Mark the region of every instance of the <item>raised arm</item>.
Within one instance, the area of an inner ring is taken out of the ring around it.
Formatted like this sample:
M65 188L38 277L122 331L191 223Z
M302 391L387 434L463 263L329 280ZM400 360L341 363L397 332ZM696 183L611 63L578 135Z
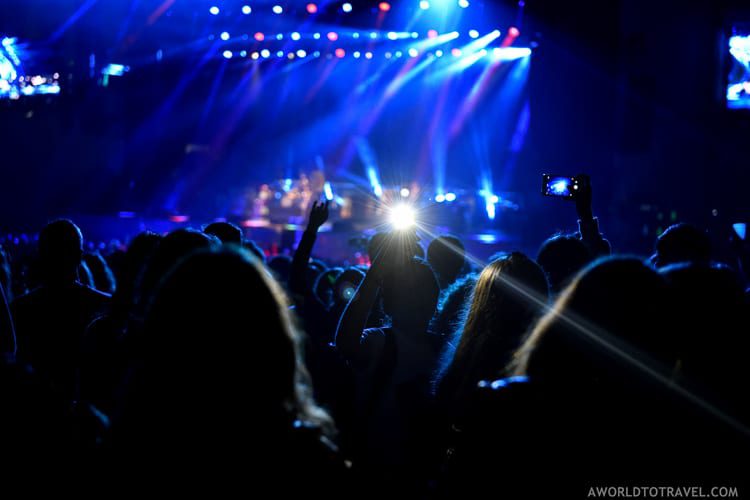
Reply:
M307 265L309 261L319 228L327 221L329 213L328 208L330 202L319 202L315 201L312 206L307 227L295 252L293 258L289 281L290 290L296 302L304 298L306 291L305 277Z
M581 238L593 255L597 257L611 254L611 248L610 244L601 234L599 230L598 218L594 217L592 207L592 191L590 177L585 174L580 174L576 176L579 182L579 187L575 199L579 230Z

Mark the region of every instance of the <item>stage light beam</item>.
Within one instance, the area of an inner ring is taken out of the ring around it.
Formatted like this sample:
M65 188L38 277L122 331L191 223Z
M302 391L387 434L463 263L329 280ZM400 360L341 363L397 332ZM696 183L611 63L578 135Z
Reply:
M416 224L416 216L414 208L405 204L400 204L391 208L389 215L389 220L394 229L399 231L406 230L415 226Z

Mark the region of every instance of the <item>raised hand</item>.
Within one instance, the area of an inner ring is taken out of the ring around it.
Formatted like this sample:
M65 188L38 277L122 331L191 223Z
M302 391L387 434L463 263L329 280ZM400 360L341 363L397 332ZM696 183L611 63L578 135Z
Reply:
M578 189L575 196L576 209L578 216L581 220L588 220L593 218L592 203L592 193L590 177L586 174L580 174L575 177L578 181Z
M315 201L312 206L309 218L308 229L316 231L328 220L329 213L328 209L329 205L329 201L321 202Z

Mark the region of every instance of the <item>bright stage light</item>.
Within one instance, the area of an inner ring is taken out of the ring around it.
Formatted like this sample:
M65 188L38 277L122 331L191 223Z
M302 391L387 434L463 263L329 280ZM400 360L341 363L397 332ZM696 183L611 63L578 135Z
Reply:
M410 48L408 51L409 55L412 57L417 57L419 54L418 50L414 48Z
M420 9L425 10L429 9L430 6L429 1L425 0L421 0L419 4L420 8Z
M263 41L265 37L263 33L261 32L256 32L254 35L254 39L259 42Z
M307 54L305 50L302 49L298 50L297 53L296 53L298 57L302 58L306 57Z
M313 3L308 3L306 7L306 9L309 14L313 14L317 13L318 9L317 5Z
M479 37L479 32L476 30L473 29L468 32L468 33L471 38L475 39Z
M321 36L319 32L318 34L317 32L313 34L313 38L317 40L318 38L319 40Z
M400 193L401 197L407 197L410 195L410 191L409 189L404 187L405 188L401 188Z
M435 56L437 57L441 57L443 56L443 52L442 50L438 50L435 52Z
M229 50L225 50L223 53L223 57L227 59L231 59L233 55L233 53Z
M365 53L365 58L370 59L372 59L373 55L371 51L370 53L369 51Z
M326 200L330 201L334 199L331 183L327 181L324 184L324 193Z
M454 48L451 50L451 54L455 57L459 57L463 54L462 53L461 49L458 48Z
M296 41L300 40L301 36L298 32L292 32L290 36L292 40Z
M514 26L509 28L508 33L509 36L515 38L519 36L520 34L520 32L518 28Z
M218 15L220 12L220 11L219 7L215 6L211 6L209 10L210 14L214 15Z
M360 37L360 33L359 32L355 32L352 34L352 38L357 39L361 38Z
M438 34L437 30L434 29L430 29L427 33L427 37L430 39L436 38L438 35Z
M282 33L278 33L276 36L277 41L278 40L282 40L283 39L283 35Z
M276 55L278 58L282 58L284 55L284 54L283 50L278 50L280 51L277 51Z
M345 50L341 48L337 48L335 51L335 53L336 57L341 58L345 57Z
M341 8L343 12L348 13L352 11L352 5L349 3L344 3Z
M397 40L398 38L398 34L395 32L392 31L387 33L387 38L390 40Z
M263 49L260 53L260 55L264 58L269 58L270 56L270 51L267 49Z
M248 5L244 5L242 8L242 13L246 15L250 14L252 12L252 8Z
M385 53L385 58L387 59L391 59L392 57L392 53L389 51Z
M378 6L379 8L382 12L386 12L390 10L392 8L391 7L390 3L386 2L380 2Z
M330 32L327 34L327 38L331 41L335 41L338 40L338 34L335 32Z
M274 5L272 9L272 11L276 14L282 14L283 12L283 8L279 5Z
M260 54L258 52L254 52L251 54L251 58L254 60L257 60L259 58Z
M445 194L445 200L449 202L452 202L456 200L456 194L451 192Z
M395 56L395 57L399 58L403 55L401 51L396 51Z
M469 5L469 1L467 0L459 0L458 3L458 5L462 8L467 8Z
M372 39L376 39L378 36L377 32L371 32L370 34L370 38Z
M394 229L399 230L406 230L416 225L416 219L415 212L412 206L401 204L391 208L389 216L389 220Z
M354 59L355 58L359 58L361 54L359 51L355 51L353 54Z
M230 37L230 35L229 33L225 31L226 32L222 32L220 36L221 40L228 41Z
M497 47L493 49L493 55L496 61L510 61L530 56L532 52L530 48L524 47Z
M435 197L435 201L438 203L443 203L445 200L445 195L441 194L437 194Z
M411 35L412 38L414 39L418 38L419 34L416 32L412 32Z
M242 57L246 57L247 56L247 52L246 50L242 50L240 53L241 58Z

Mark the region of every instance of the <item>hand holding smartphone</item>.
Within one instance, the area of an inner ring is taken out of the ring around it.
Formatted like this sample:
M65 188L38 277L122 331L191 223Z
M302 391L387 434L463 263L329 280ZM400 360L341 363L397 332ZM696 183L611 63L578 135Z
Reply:
M552 197L567 199L571 200L576 198L576 195L580 187L580 182L576 177L547 174L543 174L542 179L542 195Z

